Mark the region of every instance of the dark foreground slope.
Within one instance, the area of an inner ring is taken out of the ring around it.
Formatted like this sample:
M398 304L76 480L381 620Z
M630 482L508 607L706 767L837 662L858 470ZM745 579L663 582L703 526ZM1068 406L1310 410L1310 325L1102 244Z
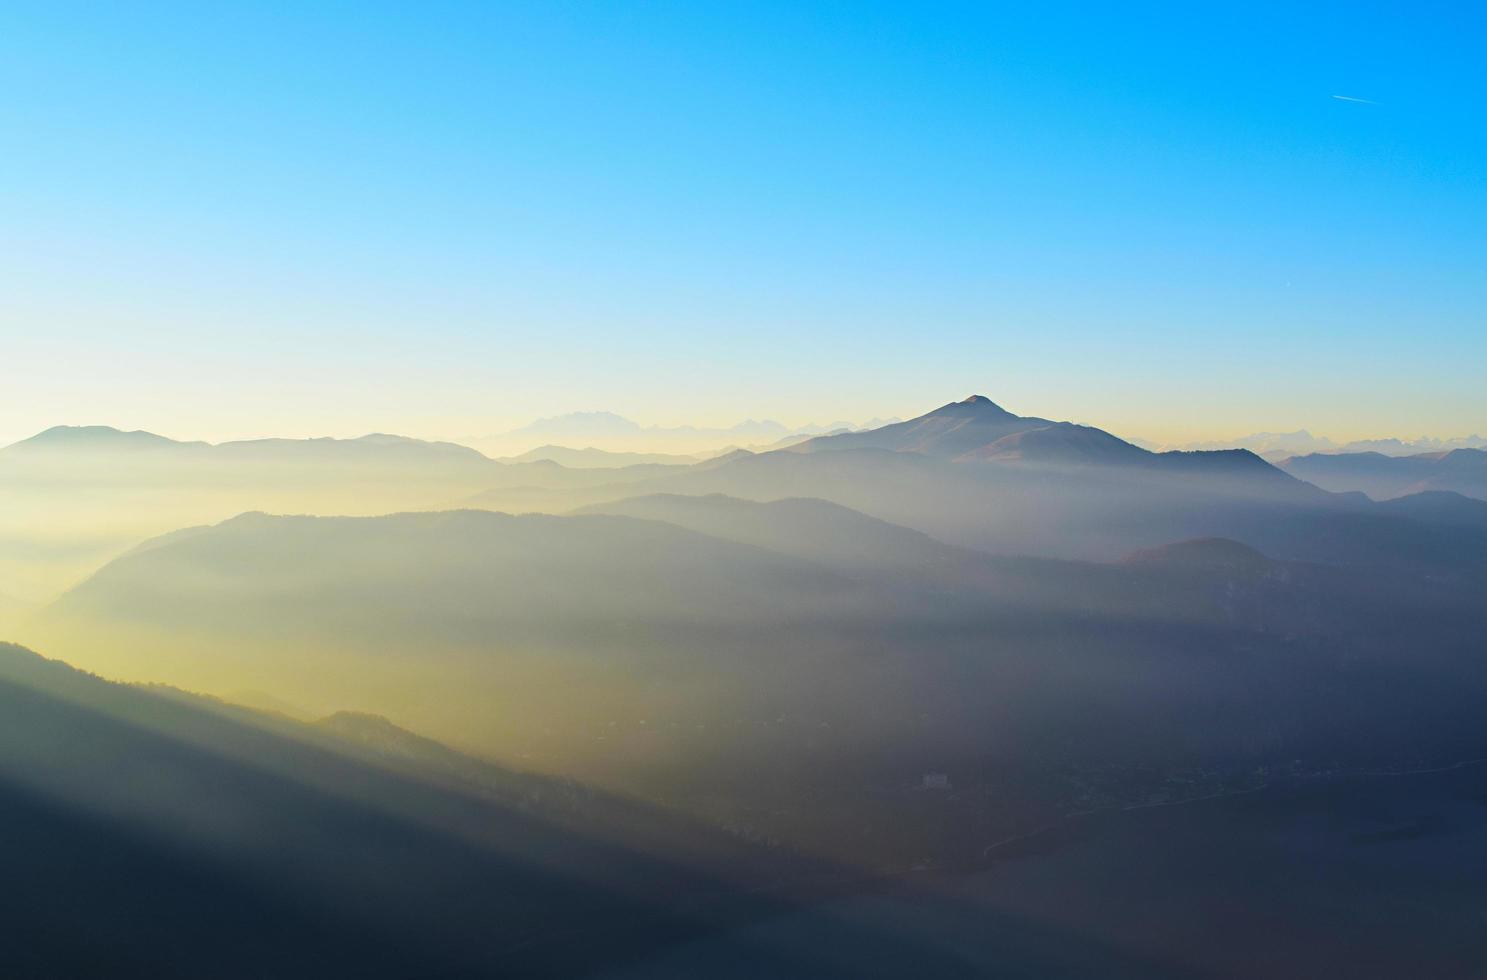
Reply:
M914 874L889 887L761 920L725 934L709 936L604 975L610 980L669 980L807 976L821 980L912 977L930 980L993 977L1020 980L1239 980L1313 980L1317 978L1475 980L1483 975L1487 946L1480 913L1487 904L1487 764L1434 773L1281 779L1257 791L1185 804L1100 812L1064 821L994 850L984 871L969 875Z
M747 893L777 883L771 860L729 839L655 812L644 818L656 833L630 842L625 829L638 824L634 807L566 785L501 772L468 760L455 772L426 758L429 747L413 753L368 738L366 723L336 723L329 732L186 698L111 684L13 646L0 645L0 869L0 973L7 977L249 977L572 976L621 961L762 909Z
M971 875L924 871L876 879L773 853L569 784L501 771L368 716L338 716L318 726L296 725L170 691L144 691L108 683L14 647L0 646L0 869L0 972L7 977L409 977L604 976L614 978L1078 977L1478 977L1487 949L1479 917L1487 895L1479 869L1487 853L1487 772L1472 764L1432 775L1263 775L1256 788L1195 802L1154 802L1066 816L987 842ZM763 900L793 889L815 902ZM652 833L629 837L640 816Z

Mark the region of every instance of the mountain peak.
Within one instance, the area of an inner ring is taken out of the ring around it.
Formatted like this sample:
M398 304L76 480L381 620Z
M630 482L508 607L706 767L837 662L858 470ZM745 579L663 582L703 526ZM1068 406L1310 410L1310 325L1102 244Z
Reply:
M987 419L1013 419L1018 418L984 395L974 394L960 401L950 403L930 413L927 417L949 417Z

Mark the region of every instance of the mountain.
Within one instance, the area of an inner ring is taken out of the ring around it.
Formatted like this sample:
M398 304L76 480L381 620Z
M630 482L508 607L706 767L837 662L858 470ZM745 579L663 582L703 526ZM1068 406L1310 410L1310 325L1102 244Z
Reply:
M699 496L660 494L628 498L585 508L578 513L615 515L659 521L725 540L732 541L843 569L927 568L961 560L964 553L919 532L881 521L825 500L787 499L762 503L714 494Z
M0 907L8 937L0 956L6 977L575 976L748 917L775 904L748 897L760 884L776 882L783 865L768 853L677 818L540 777L509 773L365 720L334 719L312 727L174 693L113 684L15 646L0 645L0 800L6 816L0 858L7 872ZM649 822L656 830L631 838L628 830Z
M554 435L566 438L577 436L596 438L633 435L643 430L639 424L612 412L594 411L569 413L564 415L539 419L524 426L510 431L506 435Z
M1475 434L1469 436L1443 439L1428 437L1411 440L1392 438L1360 440L1344 444L1338 451L1344 453L1378 452L1385 455L1402 456L1444 452L1456 449L1487 449L1487 437Z
M1261 432L1226 440L1211 440L1164 447L1144 440L1136 440L1142 447L1157 451L1165 449L1198 450L1247 449L1272 462L1279 462L1294 456L1321 454L1377 452L1389 456L1403 456L1465 448L1480 449L1487 448L1487 439L1479 435L1447 439L1425 437L1415 440L1402 440L1395 438L1358 440L1341 444L1325 436L1316 436L1304 429L1291 432Z
M1023 430L1002 436L989 444L969 451L958 457L958 461L981 462L1022 462L1040 464L1060 464L1147 465L1154 455L1097 428L1062 422Z
M1225 440L1209 440L1169 446L1141 443L1147 448L1154 450L1208 451L1234 449L1246 449L1272 462L1295 455L1307 453L1335 451L1339 446L1329 438L1315 436L1304 428L1291 432L1260 432Z
M667 697L668 681L651 690L629 671L640 657L684 658L700 644L734 649L761 629L783 636L802 622L850 622L859 619L872 596L817 565L655 521L609 516L519 516L469 511L356 518L242 516L217 525L174 533L124 554L40 613L24 635L87 668L127 679L157 680L209 692L259 690L316 713L368 708L447 741L599 759L620 746L594 741L591 710L569 710L561 733L542 737L554 706L524 689L530 676L563 677L566 698L603 702L634 695Z
M1453 491L1469 497L1487 500L1487 449L1462 449L1405 456L1389 456L1376 452L1323 455L1315 454L1290 458L1280 464L1286 471L1326 489L1334 491L1361 491L1376 499L1386 499L1427 491Z
M872 449L911 453L961 463L1012 462L1051 466L1148 467L1192 474L1211 466L1230 475L1261 475L1277 486L1287 481L1258 457L1244 450L1154 453L1091 426L1014 415L984 396L974 395L959 402L950 403L917 418L869 431L827 435L798 444L792 451L800 453Z
M495 485L536 482L535 476L497 463L466 447L377 434L355 439L265 439L217 444L180 442L152 434L93 426L54 429L0 450L0 590L30 600L47 600L138 542L181 526L221 520L246 510L376 513L447 502ZM548 485L562 485L562 473L544 476Z
M270 439L235 441L213 444L199 441L183 442L140 430L126 432L106 426L57 426L0 450L5 457L23 457L41 454L73 454L82 459L95 454L172 453L195 462L208 458L234 457L273 460L319 458L329 461L413 461L430 458L472 461L488 460L475 450L449 442L431 442L400 436L376 433L356 438Z
M917 418L861 432L851 432L821 436L796 445L791 451L800 453L868 449L914 452L935 458L949 459L961 456L991 444L1004 436L1030 428L1054 424L1043 419L1023 418L1011 414L984 396L974 395L962 401L951 403Z
M1332 496L1243 450L1151 453L1092 427L1013 415L982 396L976 396L873 431L819 437L781 451L733 455L653 479L548 492L494 488L463 501L468 505L501 510L563 511L647 494L724 495L762 502L794 497L823 499L958 545L999 553L1111 561L1133 550L1191 537L1231 536L1284 558L1327 561L1387 560L1411 532L1409 525L1385 526L1398 515L1367 513L1367 502ZM1436 553L1439 535L1425 537L1404 550L1417 556ZM1471 562L1462 544L1445 549L1452 562Z
M481 446L506 452L525 452L540 444L580 444L609 451L678 454L695 454L742 442L771 442L796 431L773 420L749 420L725 427L667 426L644 426L612 412L577 412L538 420L521 427L477 440Z
M1248 452L1161 455L1149 466L982 464L934 460L915 453L856 450L807 454L779 452L743 457L715 468L694 467L677 476L570 491L489 491L469 500L468 505L497 509L567 511L658 493L697 496L717 493L762 503L795 496L822 499L965 548L998 554L1113 562L1132 551L1193 537L1229 537L1282 559L1395 569L1459 581L1480 581L1487 577L1487 539L1479 528L1458 528L1378 505L1364 497L1326 493L1281 472Z
M344 614L361 620L345 627L369 635L382 630L379 620L420 605L425 613L504 622L508 632L532 620L560 622L577 631L628 621L691 620L694 608L705 606L710 617L747 619L762 614L765 601L774 616L788 618L789 611L825 608L842 583L776 555L653 521L599 515L560 517L456 511L365 517L272 516L253 512L213 526L178 531L131 550L53 605L61 617L80 617L105 612L144 619L191 599L171 617L186 616L208 630L231 620L217 620L266 597L332 617ZM364 601L368 584L398 581L409 567L418 571L419 594ZM240 623L249 631L274 633L276 625Z
M807 454L831 451L873 450L913 454L958 463L1007 463L1028 464L1062 473L1070 467L1088 467L1108 474L1120 469L1159 471L1190 476L1206 474L1244 480L1258 486L1302 492L1300 483L1288 479L1254 454L1244 450L1154 453L1091 426L1013 415L984 396L976 395L951 403L915 419L869 431L827 435L798 444L790 451Z
M351 439L322 438L302 439L273 438L226 442L213 446L216 456L278 462L305 460L329 463L358 463L384 465L395 463L416 464L422 463L483 465L491 461L475 449L449 442L434 442L381 433L374 433Z
M734 448L695 464L696 469L714 469L739 459L746 458L757 454L753 451L745 448Z
M513 463L523 463L539 461L551 461L572 469L595 468L615 468L643 464L674 465L690 465L699 461L698 457L685 455L661 453L615 452L595 448L575 449L554 445L544 445L515 456L504 458L500 462Z
M1429 523L1487 527L1487 500L1481 500L1450 491L1424 491L1393 498L1381 502L1380 509L1390 513L1403 515L1415 520Z
M499 463L468 447L377 433L353 439L261 439L214 444L180 442L152 434L95 427L55 428L0 451L0 591L28 600L47 600L142 540L183 526L220 521L239 513L256 510L293 513L372 514L446 506L490 487L558 490L655 478L684 469L684 465L645 464L575 469L545 459L519 463Z
M476 511L363 518L247 516L168 537L123 556L40 613L25 636L90 670L215 692L257 690L313 713L369 712L463 750L596 784L849 864L902 867L932 851L945 861L969 861L988 836L1073 807L1072 783L1046 781L1049 765L1084 774L1128 799L1144 784L1115 774L1209 767L1238 777L1283 758L1377 763L1398 754L1439 759L1475 744L1487 675L1480 667L1480 583L1361 564L1341 567L1282 561L1233 542L1197 542L1110 564L992 556L957 548L823 502L653 498L623 504L631 515L511 516ZM947 770L968 790L943 810L918 807L892 789ZM418 754L417 744L382 724L351 718L372 740ZM1481 530L1448 526L1439 533L1479 543ZM871 835L843 835L842 821L875 828ZM858 456L846 452L791 456L797 461Z
M1243 574L1252 572L1269 573L1278 565L1254 549L1235 541L1221 538L1207 538L1179 542L1154 549L1147 549L1136 552L1124 559L1126 564L1137 566L1178 568L1186 570L1221 570Z
M519 428L472 440L494 455L524 454L544 444L584 445L606 451L670 455L704 455L739 446L751 449L775 448L789 440L801 440L827 432L860 428L846 421L788 426L773 420L748 420L729 426L644 426L612 412L577 412L541 419ZM885 423L875 418L864 426L869 429Z
M204 442L181 442L141 430L123 431L107 426L87 426L56 426L6 447L0 451L13 454L27 454L57 452L133 452L155 450L175 450L204 447Z

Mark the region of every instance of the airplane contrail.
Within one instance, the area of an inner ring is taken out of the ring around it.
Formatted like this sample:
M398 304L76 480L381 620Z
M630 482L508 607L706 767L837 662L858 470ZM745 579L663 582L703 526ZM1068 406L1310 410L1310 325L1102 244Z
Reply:
M1342 95L1331 95L1333 99L1349 102L1371 105L1375 105L1379 104L1372 100Z

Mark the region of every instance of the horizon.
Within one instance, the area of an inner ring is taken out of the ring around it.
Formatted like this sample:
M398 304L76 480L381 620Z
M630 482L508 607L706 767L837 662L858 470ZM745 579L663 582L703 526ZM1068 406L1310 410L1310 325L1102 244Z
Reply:
M985 398L1005 409L1005 404L980 393L901 416L880 416L859 420L837 418L789 423L769 414L758 414L719 424L643 421L603 409L578 410L532 419L504 430L460 435L383 429L347 429L335 432L310 432L305 434L259 431L227 434L197 430L190 434L101 422L58 422L24 434L0 433L0 450L56 429L102 428L124 433L144 433L183 443L200 442L212 444L278 439L312 440L317 439L352 440L381 435L389 435L431 442L445 442L473 448L492 456L480 444L493 445L516 438L509 446L527 445L527 449L554 447L579 450L599 448L606 437L570 437L522 431L546 423L559 423L575 419L600 417L637 426L636 443L616 451L666 453L668 433L687 428L698 429L701 439L752 426L781 426L781 436L824 433L838 427L869 429L916 418L956 401ZM1245 448L1231 445L1262 436L1280 437L1305 436L1319 443L1331 443L1338 449L1360 444L1396 442L1409 445L1482 439L1482 432L1373 433L1348 439L1304 426L1281 430L1254 430L1172 442L1152 438L1142 432L1114 431L1088 419L1057 417L1057 413L1028 413L1032 416L1096 427L1134 444L1166 450L1186 448ZM646 443L647 434L663 441ZM597 438L596 443L583 443L583 438ZM516 448L510 454L519 454L527 450ZM670 448L671 452L685 455L680 449ZM1016 415L1023 415L1014 409L1006 409Z
M723 426L751 416L799 423L916 415L951 390L991 390L1006 403L1169 445L1304 428L1341 441L1487 430L1483 386L1487 195L1478 166L1487 148L1487 84L1474 48L1480 10L1409 19L1327 5L1300 11L1278 4L1173 19L1155 5L1110 12L1070 3L1060 17L959 6L834 8L769 5L748 13L668 4L598 8L359 5L356 18L279 3L224 14L168 2L125 13L20 3L0 14L9 100L0 124L12 137L0 176L26 200L7 221L5 430L16 438L58 423L100 422L213 439L387 431L460 440L575 410L609 410L645 424Z

